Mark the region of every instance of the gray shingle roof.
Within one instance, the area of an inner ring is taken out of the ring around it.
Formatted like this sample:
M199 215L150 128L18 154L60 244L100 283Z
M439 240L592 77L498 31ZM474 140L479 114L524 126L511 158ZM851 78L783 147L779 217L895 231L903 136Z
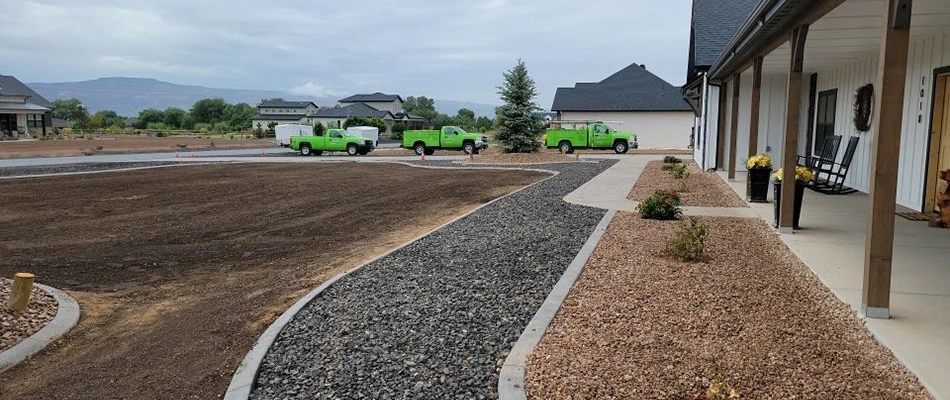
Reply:
M271 100L261 101L257 108L265 107L280 108L305 108L312 104L316 107L316 104L310 101L293 101L279 100L275 101Z
M40 95L14 77L10 76L0 75L0 95L15 96L23 96L27 97L29 102L46 108L52 108L52 104Z
M708 67L714 64L728 43L735 35L738 29L751 13L760 0L693 0L692 23L690 46L691 71L696 67Z
M369 102L392 102L398 99L401 103L404 100L398 95L394 95L386 94L379 92L371 94L359 94L355 95L339 100L339 102L344 103Z
M303 114L258 114L252 119L255 120L284 121L298 121L303 118Z
M552 107L552 111L690 111L689 106L683 99L680 89L670 84L637 64L633 64L627 67L596 84L580 83L575 88L558 88L555 97Z
M329 107L323 108L306 116L309 118L336 118L359 117L369 117L392 118L392 114L388 111L382 111L375 108L364 103L353 103L345 106Z

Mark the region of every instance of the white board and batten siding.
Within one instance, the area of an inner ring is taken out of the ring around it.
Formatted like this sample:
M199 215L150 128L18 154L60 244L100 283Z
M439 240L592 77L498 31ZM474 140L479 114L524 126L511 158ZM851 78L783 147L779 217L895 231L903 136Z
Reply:
M695 115L690 111L658 112L578 112L566 111L561 113L561 120L584 120L609 121L605 123L612 128L621 131L632 132L637 135L640 148L647 149L684 149L688 148Z
M903 116L897 200L898 204L916 210L922 208L926 175L928 144L932 114L933 76L934 69L950 65L950 34L912 39L909 49ZM874 131L858 133L853 124L853 110L854 94L858 88L869 83L876 83L878 63L876 57L818 71L818 92L834 89L838 89L836 109L835 134L843 136L838 158L842 158L849 138L856 136L861 137L845 184L867 193L870 188L870 177L873 170L871 163L871 143ZM879 94L879 88L875 87L875 96Z

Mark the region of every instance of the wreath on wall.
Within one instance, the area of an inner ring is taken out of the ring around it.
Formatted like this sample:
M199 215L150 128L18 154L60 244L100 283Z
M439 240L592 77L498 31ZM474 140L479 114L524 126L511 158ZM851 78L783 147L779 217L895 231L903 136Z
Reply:
M870 130L873 111L873 103L874 91L873 84L870 83L857 89L856 92L854 102L854 125L856 130L860 132L866 132Z

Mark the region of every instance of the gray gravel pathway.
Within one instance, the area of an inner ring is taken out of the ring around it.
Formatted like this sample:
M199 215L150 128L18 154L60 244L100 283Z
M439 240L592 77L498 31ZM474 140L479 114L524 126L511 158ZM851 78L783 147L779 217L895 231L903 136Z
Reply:
M607 161L597 164L591 163L532 166L561 172L557 176L494 203L442 229L347 276L316 297L282 331L263 361L251 399L497 399L497 379L501 364L536 311L604 215L605 210L565 203L563 197L615 163ZM426 166L458 166L449 162L425 162Z

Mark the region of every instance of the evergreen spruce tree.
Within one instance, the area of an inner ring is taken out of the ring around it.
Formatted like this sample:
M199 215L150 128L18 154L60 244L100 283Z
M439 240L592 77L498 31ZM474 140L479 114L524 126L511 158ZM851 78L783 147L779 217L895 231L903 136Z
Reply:
M517 65L505 73L503 86L499 87L499 93L504 104L496 109L496 130L495 139L499 141L504 153L521 153L536 152L540 149L543 130L543 119L537 112L541 110L534 101L537 94L535 83L528 75L527 69L523 61L519 59Z

